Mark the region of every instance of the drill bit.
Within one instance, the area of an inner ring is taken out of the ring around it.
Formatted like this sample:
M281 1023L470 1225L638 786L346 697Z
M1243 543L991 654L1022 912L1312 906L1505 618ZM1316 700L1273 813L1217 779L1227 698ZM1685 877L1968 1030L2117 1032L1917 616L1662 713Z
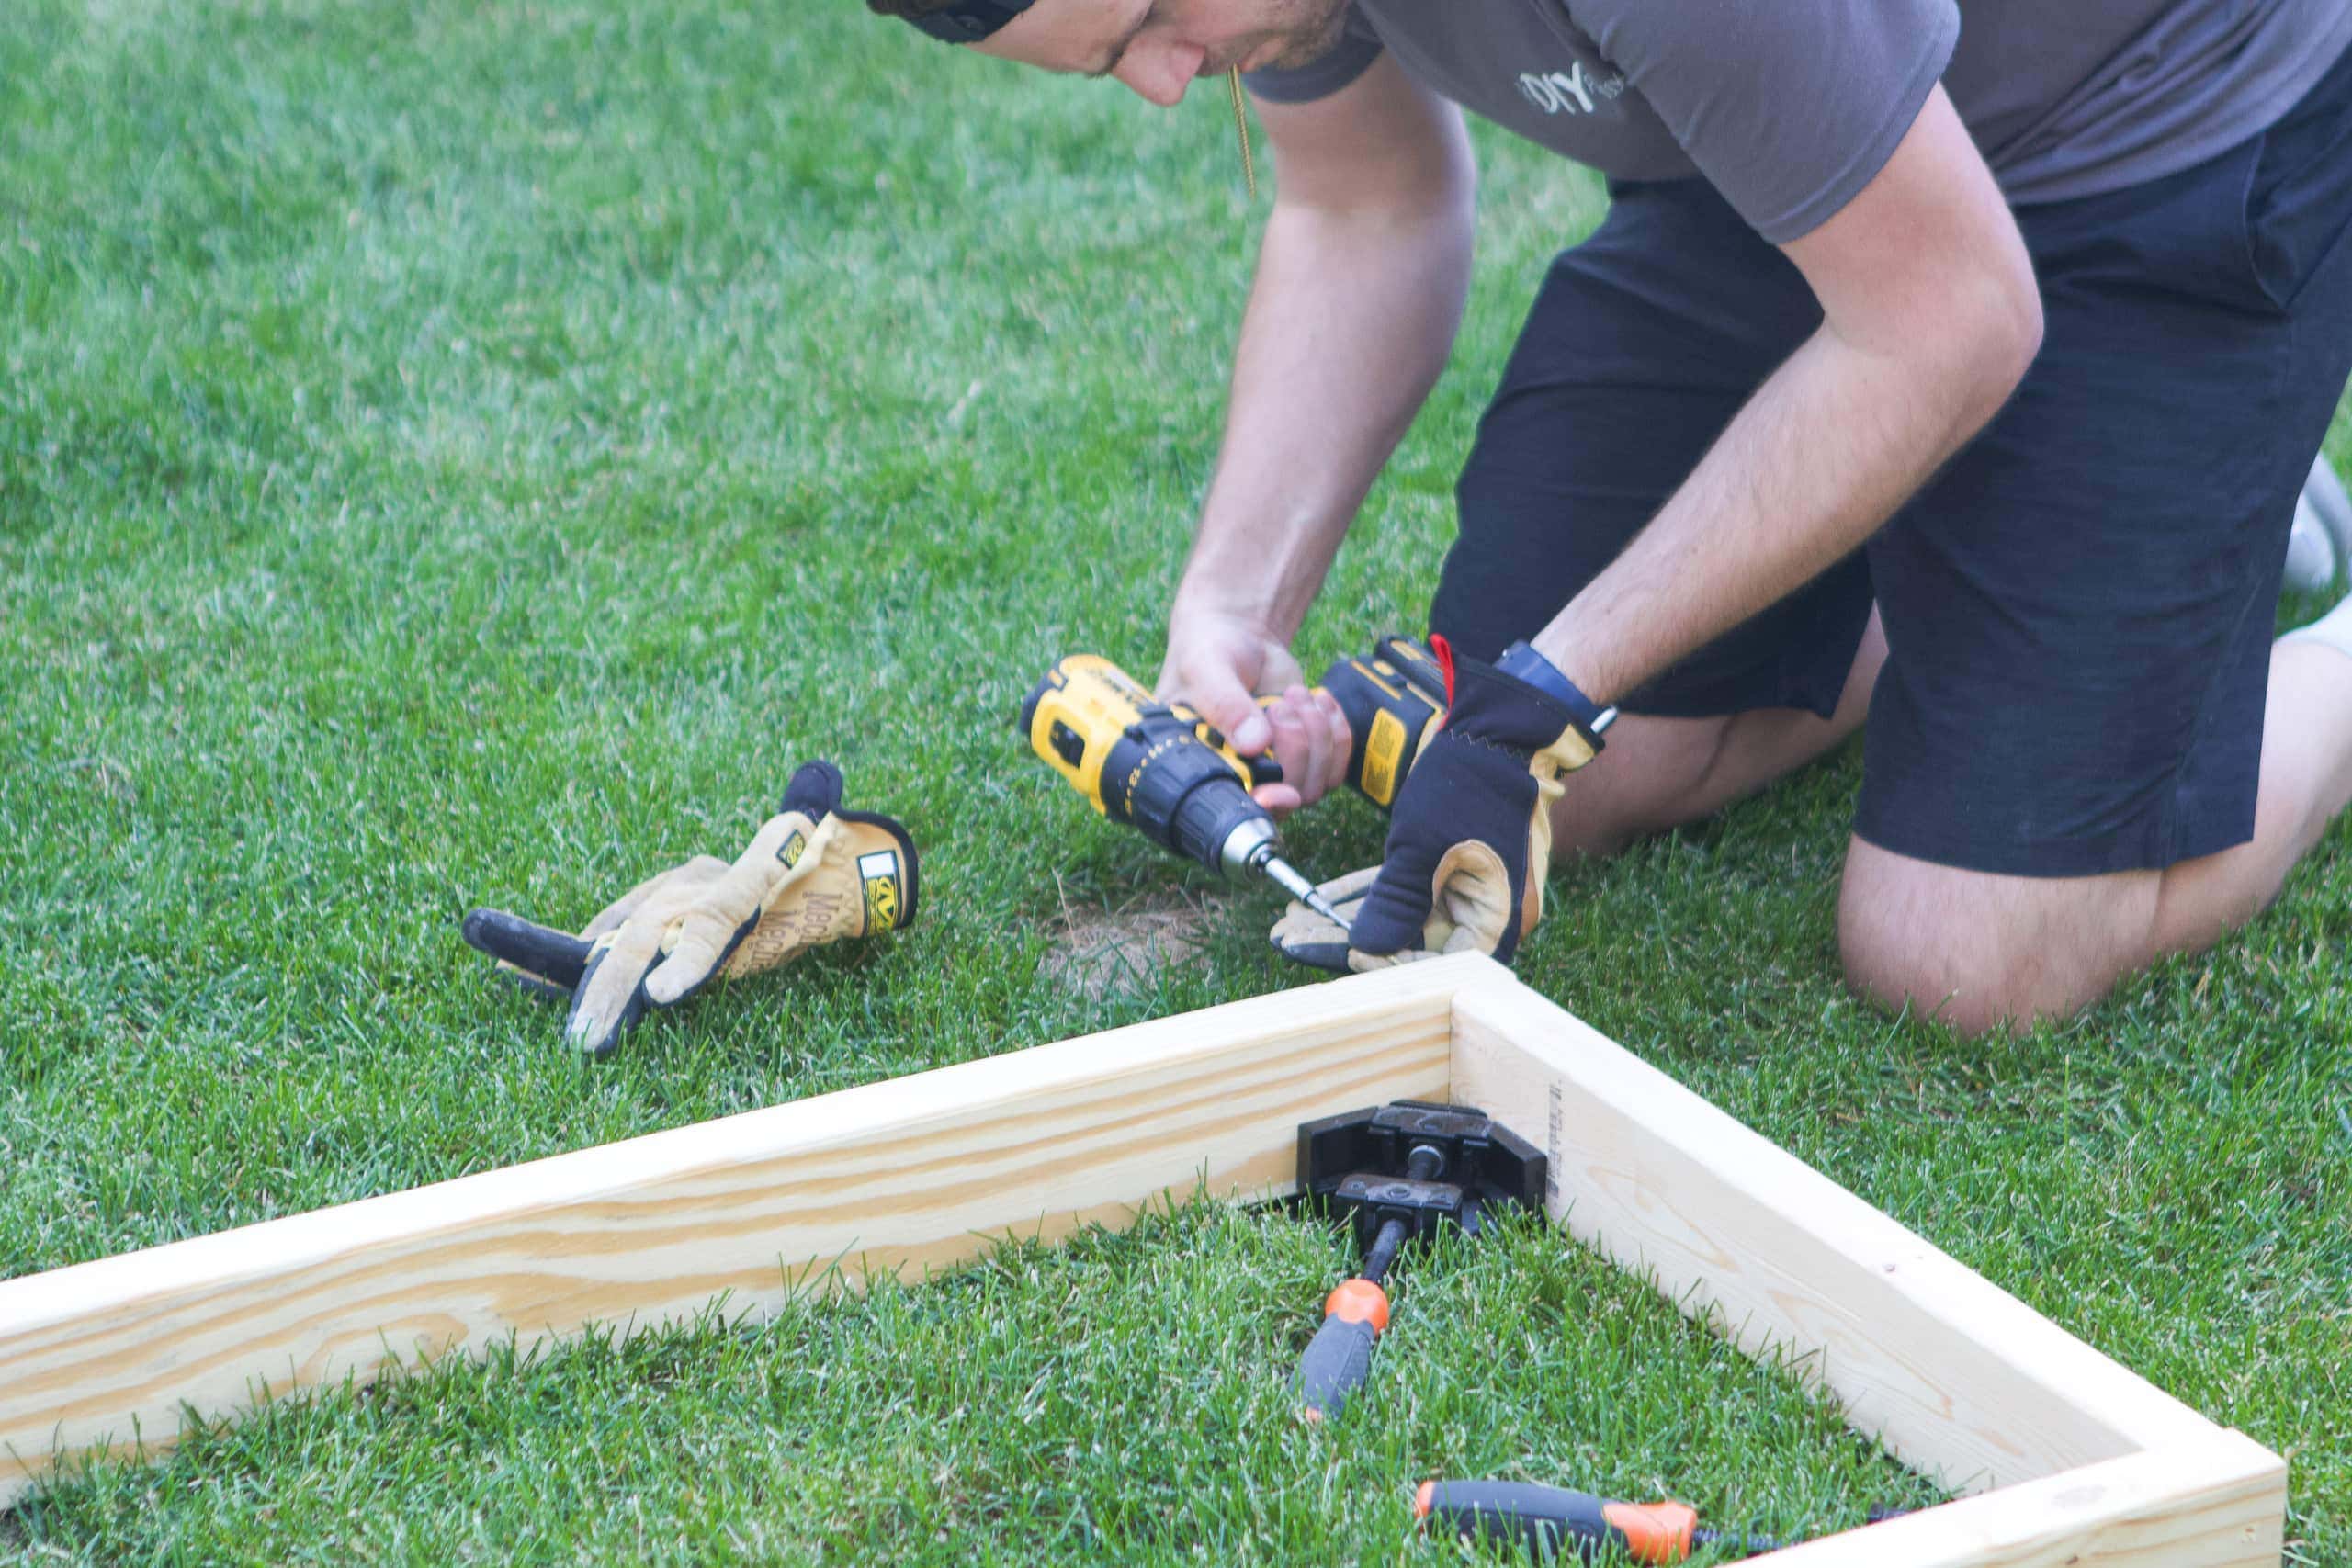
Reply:
M1237 66L1229 70L1227 76L1229 93L1236 126L1248 195L1254 201L1257 192L1254 161L1249 130L1240 69Z
M1268 854L1259 864L1265 874L1313 912L1329 920L1343 931L1351 931L1350 923L1316 888L1303 874L1278 855Z

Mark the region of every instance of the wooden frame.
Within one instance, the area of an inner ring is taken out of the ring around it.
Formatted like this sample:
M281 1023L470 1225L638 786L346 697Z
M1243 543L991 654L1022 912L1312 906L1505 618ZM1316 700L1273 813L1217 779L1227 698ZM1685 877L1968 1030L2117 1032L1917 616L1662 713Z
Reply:
M731 1312L760 1312L798 1290L853 1290L879 1271L910 1278L967 1259L1005 1235L1057 1236L1089 1223L1116 1224L1164 1194L1263 1199L1290 1190L1299 1122L1397 1098L1446 1098L1480 1106L1549 1153L1555 1219L1751 1352L1783 1355L1900 1460L1968 1495L1936 1509L1773 1553L1788 1568L2006 1568L2094 1562L2104 1568L2231 1568L2279 1562L2286 1500L2286 1462L2175 1401L1481 959L1468 955L1337 981L844 1091L506 1169L0 1283L0 1506L11 1503L60 1461L118 1443L167 1448L187 1412L220 1419L288 1391L370 1379L391 1364L691 1317L722 1297ZM960 1179L943 1194L933 1177L951 1166Z

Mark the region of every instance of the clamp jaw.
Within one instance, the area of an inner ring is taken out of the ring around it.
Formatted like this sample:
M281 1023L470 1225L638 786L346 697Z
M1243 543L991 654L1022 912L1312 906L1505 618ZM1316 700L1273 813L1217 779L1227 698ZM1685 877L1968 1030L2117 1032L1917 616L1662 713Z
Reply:
M1302 1200L1350 1222L1361 1246L1369 1251L1386 1222L1401 1221L1407 1241L1421 1239L1444 1224L1475 1236L1486 1211L1498 1207L1542 1208L1548 1174L1546 1156L1484 1113L1470 1108L1416 1101L1400 1101L1304 1123L1299 1130L1298 1186ZM1424 1147L1436 1153L1440 1175L1429 1179L1411 1175L1414 1152Z
M1299 1134L1298 1188L1303 1201L1348 1221L1365 1259L1360 1275L1340 1283L1326 1300L1324 1320L1302 1359L1299 1382L1302 1416L1315 1423L1337 1416L1351 1393L1367 1381L1374 1346L1387 1325L1390 1306L1382 1281L1397 1251L1408 1242L1452 1229L1475 1236L1486 1213L1502 1206L1541 1207L1549 1164L1544 1155L1473 1108L1402 1101L1302 1124Z

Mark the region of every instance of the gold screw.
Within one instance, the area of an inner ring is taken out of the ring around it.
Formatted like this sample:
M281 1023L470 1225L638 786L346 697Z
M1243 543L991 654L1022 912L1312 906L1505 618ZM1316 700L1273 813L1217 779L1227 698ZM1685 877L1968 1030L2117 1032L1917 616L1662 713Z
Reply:
M1257 184L1240 71L1237 65L1228 72L1228 87L1249 197L1254 201L1257 195Z

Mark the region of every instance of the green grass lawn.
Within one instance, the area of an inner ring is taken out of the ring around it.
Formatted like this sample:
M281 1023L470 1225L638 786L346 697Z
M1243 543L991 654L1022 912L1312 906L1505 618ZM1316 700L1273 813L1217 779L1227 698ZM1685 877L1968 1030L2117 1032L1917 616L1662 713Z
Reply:
M0 48L0 1275L17 1275L1302 982L1262 946L1274 900L1253 891L1207 903L1193 950L1123 985L1090 985L1053 956L1057 929L1205 899L1207 879L1094 822L1007 729L1018 696L1057 654L1098 649L1148 674L1213 444L1253 231L1218 93L1157 115L1110 85L1051 82L937 48L843 0L673 5L16 0ZM0 1554L37 1562L446 1560L1448 1561L1408 1528L1410 1483L1440 1471L1663 1491L1792 1533L1932 1496L1776 1372L1753 1368L1628 1280L1530 1232L1408 1265L1375 1393L1337 1434L1294 1427L1285 1382L1343 1255L1334 1238L1281 1216L1193 1204L1056 1251L1016 1248L947 1283L517 1361L512 1357L271 1411L153 1466L102 1465L0 1518ZM2068 1027L1982 1043L1860 1008L1838 984L1831 915L1858 760L1849 753L1721 819L1555 882L1555 912L1521 960L1526 979L2154 1382L2292 1457L2294 1562L2352 1562L2351 839L2341 829L2273 913L2208 957L2171 964ZM838 760L856 801L902 816L924 847L923 919L900 940L721 991L591 1069L557 1049L557 1015L490 981L456 923L478 901L574 923L654 867L743 840L800 759ZM1370 505L1302 642L1311 665L1419 617L1449 531L1452 471L1544 259L1599 216L1594 182L1489 136L1480 276L1456 365ZM1351 799L1297 824L1298 859L1329 874L1376 857L1381 823Z

